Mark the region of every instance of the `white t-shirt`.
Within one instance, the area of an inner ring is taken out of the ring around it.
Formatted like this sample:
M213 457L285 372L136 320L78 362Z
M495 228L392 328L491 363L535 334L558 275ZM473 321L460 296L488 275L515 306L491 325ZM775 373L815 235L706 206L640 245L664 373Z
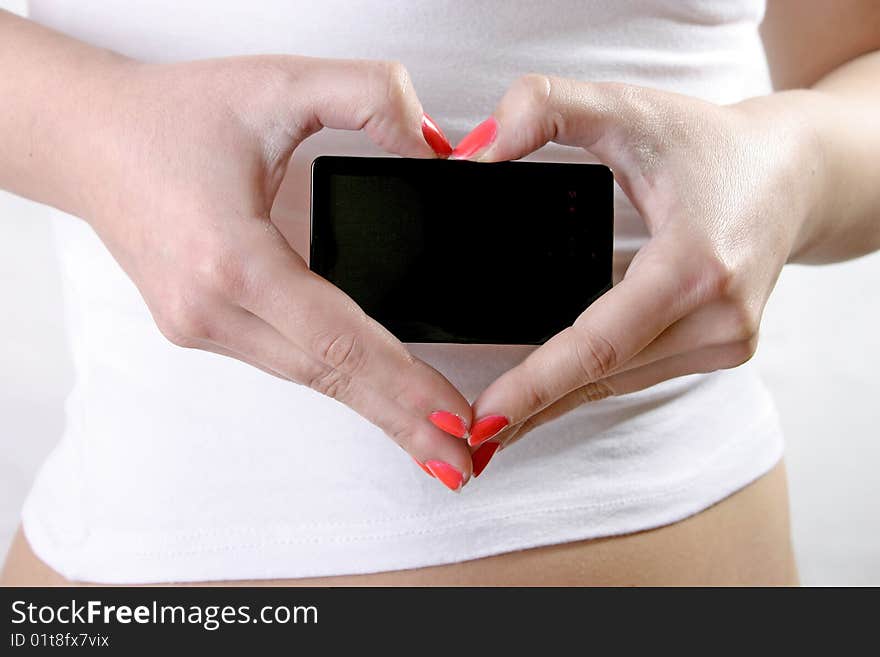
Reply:
M636 531L672 522L708 507L767 471L781 458L782 439L772 402L751 367L673 380L643 392L582 406L496 457L487 473L455 496L424 475L382 432L341 404L225 357L173 347L160 335L136 289L85 223L54 211L66 303L66 317L77 377L67 405L67 431L39 474L24 508L24 530L36 554L68 578L107 582L142 582L315 576L379 571L433 565L548 544ZM267 52L399 60L406 65L425 108L455 141L486 116L516 76L534 71L587 80L614 80L667 89L725 104L771 90L758 31L764 0L567 0L474 2L461 0L263 1L32 0L32 18L83 40L147 60L164 61ZM376 154L363 135L327 130L306 141L294 155L272 217L297 250L307 254L309 163L316 154ZM534 348L522 346L412 345L412 351L444 373L469 399ZM616 199L615 269L617 278L646 237L645 225L620 193ZM587 154L549 144L531 158L583 162Z

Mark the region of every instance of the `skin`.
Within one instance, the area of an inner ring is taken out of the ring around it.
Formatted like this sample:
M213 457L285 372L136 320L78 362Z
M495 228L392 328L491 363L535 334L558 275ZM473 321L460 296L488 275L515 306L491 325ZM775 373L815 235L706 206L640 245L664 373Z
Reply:
M322 126L364 130L389 152L421 157L432 156L418 130L421 109L402 66L378 62L336 62L297 57L257 57L155 66L133 62L0 13L0 72L0 96L6 99L0 111L0 186L85 218L138 286L163 333L176 344L225 354L333 396L377 424L419 460L441 459L471 475L466 444L437 430L425 418L439 408L466 419L501 413L512 421L500 439L507 444L582 402L644 388L674 376L738 365L754 352L761 311L783 265L788 261L823 262L852 257L880 248L880 189L874 157L880 144L876 123L880 8L869 0L840 3L772 0L764 32L776 82L787 91L724 108L687 97L624 85L583 83L530 74L514 84L495 112L499 127L495 141L475 157L489 161L519 157L551 140L586 148L611 166L653 235L618 286L586 311L578 321L495 382L471 406L441 375L416 359L340 292L312 275L271 223L269 212L288 158L299 141ZM516 583L528 573L551 572L556 583L795 583L783 470L778 468L707 511L675 525L630 536L537 549L454 565L364 578L329 578L325 583ZM2 581L65 581L45 567L19 536ZM46 109L46 97L66 111Z
M0 11L0 70L14 72L0 80L0 136L4 145L0 160L0 187L59 208L86 220L137 286L162 333L175 345L209 351L239 359L274 375L310 387L349 406L377 426L420 462L438 460L452 465L467 479L471 472L470 452L462 441L438 429L427 418L440 408L470 421L470 403L441 374L417 358L339 289L313 273L269 218L270 211L292 153L302 140L324 127L365 131L374 142L389 152L412 157L435 157L421 132L423 111L403 66L393 62L331 60L290 56L246 57L150 66L79 42Z
M551 141L588 150L615 171L615 178L645 221L652 237L631 262L623 281L586 310L570 327L557 335L487 387L473 404L474 418L503 415L510 425L495 437L503 450L538 427L585 403L646 388L678 376L735 367L749 360L756 350L762 312L783 266L788 262L821 263L859 256L880 248L880 190L876 157L880 144L876 118L880 113L880 4L850 1L839 15L840 3L773 2L764 29L776 84L790 89L724 107L684 96L629 85L581 82L540 75L526 75L511 87L494 112L498 136L468 159L487 162L516 159ZM832 16L836 31L829 31L827 19Z

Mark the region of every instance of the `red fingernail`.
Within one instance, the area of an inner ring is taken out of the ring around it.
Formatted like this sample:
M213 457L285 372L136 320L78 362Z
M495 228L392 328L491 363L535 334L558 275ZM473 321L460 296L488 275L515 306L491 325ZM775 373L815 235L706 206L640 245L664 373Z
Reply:
M427 474L433 478L434 474L422 463L414 457L411 457L414 462Z
M488 147L494 140L497 134L497 123L494 117L490 117L481 123L468 134L462 140L452 152L451 157L455 158L464 159L470 158L480 151Z
M431 413L429 419L436 427L450 434L459 438L464 438L467 432L467 427L463 419L457 415L447 411L438 410Z
M469 445L474 446L480 445L490 439L507 426L510 423L506 417L499 415L491 415L483 418L476 422L472 428L468 440Z
M440 158L447 158L452 152L452 147L445 135L429 115L425 113L422 120L422 133L427 143Z
M437 460L426 461L425 464L429 471L446 486L452 491L457 492L461 489L463 481L463 474L451 465L445 462Z
M484 470L500 446L500 443L492 441L485 443L481 446L472 454L473 472L473 477L478 477Z

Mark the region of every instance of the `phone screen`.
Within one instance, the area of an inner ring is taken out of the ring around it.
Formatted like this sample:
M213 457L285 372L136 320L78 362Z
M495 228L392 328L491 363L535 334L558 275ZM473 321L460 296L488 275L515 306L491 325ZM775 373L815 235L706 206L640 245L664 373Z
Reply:
M402 341L513 344L540 344L571 324L587 306L610 287L613 238L613 179L610 169L600 165L522 162L487 164L462 161L337 157L317 157L312 167L311 269L343 290L369 314Z

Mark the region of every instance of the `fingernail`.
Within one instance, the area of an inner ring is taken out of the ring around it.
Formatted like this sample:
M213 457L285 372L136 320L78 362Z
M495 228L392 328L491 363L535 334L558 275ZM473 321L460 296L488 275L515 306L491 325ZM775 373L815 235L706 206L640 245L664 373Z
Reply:
M486 442L497 434L509 424L508 419L501 415L491 415L482 418L473 425L468 440L469 445L476 446Z
M478 477L484 470L500 446L500 443L493 441L485 443L481 446L472 454L473 472L473 477Z
M432 477L433 479L434 475L424 464L414 457L411 457L414 462L427 474L431 477Z
M452 152L450 157L458 159L468 159L489 146L495 140L497 133L497 123L494 117L490 117L481 123L465 136Z
M439 410L431 413L429 419L436 427L450 434L459 438L464 438L467 433L467 427L462 417L447 411Z
M448 158L452 152L452 147L445 135L429 115L425 113L422 120L422 133L424 138L429 145L440 158Z
M437 460L426 461L425 465L429 471L447 487L452 491L457 492L461 489L463 481L463 474L451 465L445 462Z

